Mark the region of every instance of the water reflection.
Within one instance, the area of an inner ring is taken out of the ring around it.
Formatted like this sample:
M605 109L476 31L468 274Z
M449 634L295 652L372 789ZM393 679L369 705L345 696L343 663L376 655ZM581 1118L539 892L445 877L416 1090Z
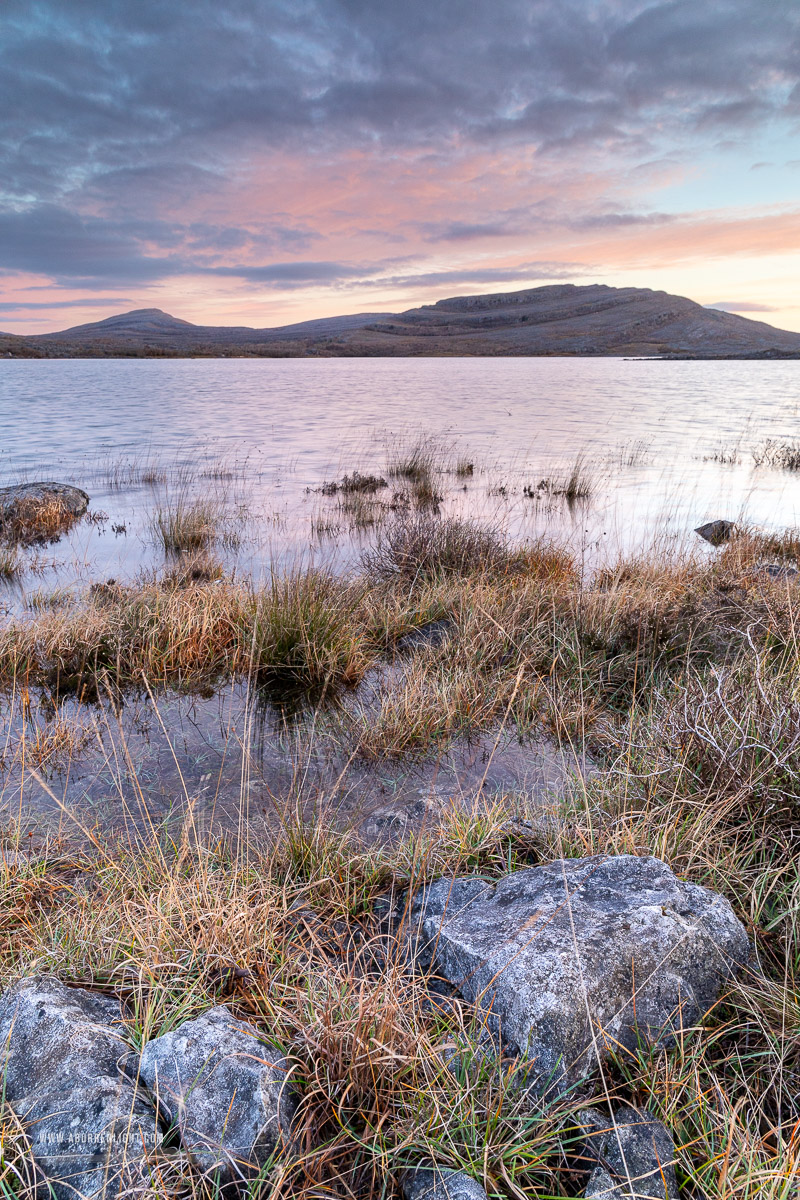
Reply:
M44 696L7 702L3 743L9 749L0 767L0 812L26 829L73 838L98 829L105 834L180 827L189 813L196 829L205 833L266 834L280 823L321 810L373 840L417 829L451 803L465 807L505 794L535 805L558 801L575 777L591 768L582 756L541 736L523 738L500 729L468 739L459 737L438 751L416 758L385 758L367 763L343 737L335 715L318 709L289 718L266 701L259 691L239 682L207 697L147 693L103 699L88 707L68 698L55 707Z

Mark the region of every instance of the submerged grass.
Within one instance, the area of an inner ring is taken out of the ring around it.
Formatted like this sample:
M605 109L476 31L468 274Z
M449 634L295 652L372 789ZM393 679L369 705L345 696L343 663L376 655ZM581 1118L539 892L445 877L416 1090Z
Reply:
M198 498L183 494L169 498L157 507L151 519L151 532L154 540L169 554L179 554L206 549L225 535L226 518L224 506L213 498Z
M793 442L785 442L775 439L769 439L753 450L753 460L756 467L764 466L792 472L800 471L800 444Z
M24 566L18 547L14 545L9 546L0 546L0 579L11 580L16 578L24 571Z

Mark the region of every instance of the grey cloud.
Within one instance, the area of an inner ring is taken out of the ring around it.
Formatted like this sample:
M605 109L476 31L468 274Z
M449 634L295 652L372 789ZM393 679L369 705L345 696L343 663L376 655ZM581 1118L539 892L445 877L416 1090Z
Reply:
M95 218L83 218L64 209L47 204L22 211L8 210L0 213L0 266L5 272L18 271L43 274L61 282L80 280L87 284L100 281L104 287L111 281L122 283L130 281L146 282L165 277L164 261L147 254L144 243L145 237L169 240L169 233L157 221L148 226L141 222L133 229Z
M653 212L649 213L621 212L607 212L596 214L589 214L574 221L568 222L570 228L581 229L594 229L621 228L633 226L657 226L670 223L678 219L676 214L672 213Z
M97 307L97 306L110 307L131 302L128 297L109 297L99 298L95 296L69 300L55 300L36 302L28 301L6 302L0 302L0 311L7 312L14 312L24 310L49 310L54 308L63 309L88 306Z
M705 305L706 308L711 308L733 313L742 312L770 312L779 311L774 307L769 305L746 301L723 301Z
M442 167L465 149L534 144L542 155L593 152L649 159L698 154L704 140L734 139L764 123L800 113L800 7L795 0L497 0L405 0L400 4L345 0L4 0L0 49L0 232L0 269L37 270L60 280L149 281L199 268L223 270L222 255L263 261L307 253L318 235L284 214L265 217L263 228L224 222L192 228L173 215L218 192L256 156L278 151L327 159L355 149L390 157L406 149L430 151ZM486 213L466 191L453 197L453 219L430 231L431 238L455 242L522 232L531 224L513 214ZM571 225L657 222L661 215L569 213ZM272 277L268 266L243 268L243 279L289 286L299 277Z
M57 205L40 205L20 210L0 209L0 274L19 271L45 275L59 283L100 288L127 283L145 284L182 274L207 273L265 282L303 277L314 278L316 268L323 272L327 264L281 263L268 266L224 266L217 261L223 252L245 247L257 253L259 249L298 250L314 239L310 232L282 227L255 229L194 223L183 225L156 219L111 219L81 216Z
M781 0L683 0L655 4L642 0L497 0L490 6L466 0L404 0L404 4L368 4L358 0L218 0L137 0L136 5L106 0L7 0L0 69L7 189L37 184L43 199L62 188L70 165L88 176L143 171L138 186L147 189L146 173L164 162L183 160L187 170L221 172L249 139L255 146L324 147L359 145L449 144L454 137L530 138L552 144L611 139L624 143L651 136L654 116L661 127L694 124L739 129L780 108L779 82L797 83L800 10Z
M445 241L459 242L484 238L507 237L520 231L505 221L487 222L474 222L454 221L436 224L424 223L418 226L427 240L432 242Z
M412 287L445 286L467 284L519 283L522 287L526 282L545 280L558 280L582 277L591 269L583 264L548 262L526 262L510 267L459 269L382 276L376 279L359 281L361 286L369 286L374 288L397 287Z
M234 277L255 283L267 283L279 286L291 287L310 283L319 284L333 283L357 278L364 273L364 267L357 267L335 262L294 261L259 265L239 265L202 268L198 268L201 273L223 277Z

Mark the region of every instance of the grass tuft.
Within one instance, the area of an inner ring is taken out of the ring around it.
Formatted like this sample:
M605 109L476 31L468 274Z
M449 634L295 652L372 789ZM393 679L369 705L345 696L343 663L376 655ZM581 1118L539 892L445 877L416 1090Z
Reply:
M753 450L753 460L756 467L766 466L771 468L793 472L800 471L800 444L796 443L782 442L775 439L769 439Z

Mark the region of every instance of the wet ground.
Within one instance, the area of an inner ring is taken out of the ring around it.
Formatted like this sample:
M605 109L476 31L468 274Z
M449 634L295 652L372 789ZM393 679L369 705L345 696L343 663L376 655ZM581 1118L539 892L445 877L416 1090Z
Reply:
M67 700L54 712L36 701L6 711L4 760L0 772L0 824L11 821L38 841L50 834L80 841L96 831L128 833L159 827L176 834L188 820L198 832L261 836L290 820L322 813L343 827L357 827L366 839L379 841L431 824L449 804L469 811L502 795L522 809L555 806L589 766L580 754L540 736L520 738L512 731L498 729L471 739L459 739L422 757L365 762L340 736L335 720L321 710L288 720L242 684L234 684L208 699L167 693L129 697L120 708L108 702L87 706Z

